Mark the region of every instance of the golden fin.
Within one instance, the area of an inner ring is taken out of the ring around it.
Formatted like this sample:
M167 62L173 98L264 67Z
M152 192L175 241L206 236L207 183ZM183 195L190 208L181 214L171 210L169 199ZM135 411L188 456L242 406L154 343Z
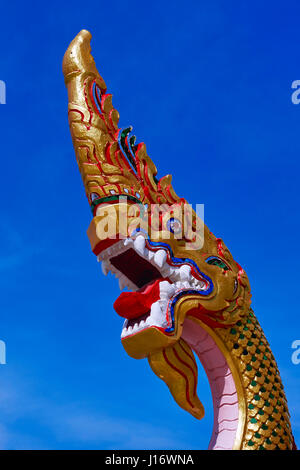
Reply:
M148 357L149 363L154 373L166 383L173 397L179 406L191 414L198 419L202 419L204 415L204 408L196 393L198 374L197 365L192 350L184 340L181 339L173 345L152 354Z

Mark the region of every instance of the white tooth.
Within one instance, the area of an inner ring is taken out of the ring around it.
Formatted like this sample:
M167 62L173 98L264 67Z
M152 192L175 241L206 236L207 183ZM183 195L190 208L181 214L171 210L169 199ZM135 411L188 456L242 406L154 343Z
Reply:
M170 297L165 296L164 298L160 298L159 300L161 311L163 312L165 311L165 307L168 302L169 298Z
M142 328L145 326L145 321L143 320L141 320L140 324L139 322L139 327Z
M167 277L169 277L169 278L173 283L176 282L177 277L174 273L174 272L170 274L170 272Z
M173 268L173 272L171 272L170 277L173 281L173 279L175 280L179 280L180 278L180 269L178 268Z
M191 273L191 267L187 265L182 265L179 271L180 273L180 279L184 281L190 279Z
M142 255L144 255L145 245L145 239L142 235L138 235L134 242L134 247L137 252L138 252Z
M133 331L136 331L138 329L138 325L136 322L133 327Z
M159 283L160 293L160 298L163 299L169 299L172 295L174 292L174 288L172 284L171 284L167 281L163 281Z
M151 261L154 259L155 253L149 250L147 250L147 256L150 262Z
M151 319L151 323L159 326L161 325L163 321L163 317L159 301L156 302L151 305L151 315L150 313Z
M152 321L151 326L155 326L162 327L163 326L161 322L154 320L156 321Z
M123 290L126 286L127 288L126 281L124 278L124 277L120 277L119 282L119 286L120 290Z
M166 251L164 250L158 250L155 254L154 258L154 262L161 268L164 264L166 260L167 256Z
M109 267L108 266L106 262L105 264L104 260L101 265L101 267L102 271L105 276L107 275L109 271Z
M128 334L131 334L133 330L132 326L129 326L127 330Z
M126 326L125 328L124 326L121 333L121 338L125 337L128 333L127 330Z

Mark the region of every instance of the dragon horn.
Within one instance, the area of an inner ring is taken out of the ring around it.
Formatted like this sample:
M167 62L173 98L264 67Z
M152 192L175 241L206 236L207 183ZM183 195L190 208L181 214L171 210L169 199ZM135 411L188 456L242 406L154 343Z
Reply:
M77 160L85 187L86 194L93 209L107 197L123 195L143 203L174 203L180 201L173 190L170 175L165 176L158 181L155 176L157 171L155 166L147 154L145 144L141 143L135 146L135 136L130 136L131 126L123 130L118 128L119 114L112 105L112 95L106 93L106 86L104 80L97 71L90 47L91 34L83 29L72 41L65 54L63 61L63 71L69 99L68 112L70 129Z
M78 92L80 96L83 90L82 81L84 79L84 75L92 75L100 81L102 90L106 90L105 82L98 72L93 58L91 52L90 42L92 37L90 32L86 30L82 30L73 40L70 44L63 58L63 72L67 86L71 82L72 78L77 77L80 79L77 87L70 87L71 96L69 97L76 99L77 98L82 99L83 97L78 96L76 97L71 94Z

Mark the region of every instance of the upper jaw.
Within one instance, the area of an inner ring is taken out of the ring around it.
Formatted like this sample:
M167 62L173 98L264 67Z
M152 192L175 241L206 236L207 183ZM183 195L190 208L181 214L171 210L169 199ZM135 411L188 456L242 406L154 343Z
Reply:
M155 283L159 285L158 293L148 312L138 316L122 315L126 317L123 327L121 337L123 339L137 334L143 330L153 327L166 332L172 331L174 327L174 320L171 314L171 306L179 294L188 291L198 292L206 295L211 287L206 277L195 270L195 263L191 260L174 258L171 250L167 244L153 243L140 234L133 238L129 237L116 242L97 256L98 261L102 263L102 270L105 275L110 272L118 278L120 290L127 288L131 291L138 292L145 291L145 286Z

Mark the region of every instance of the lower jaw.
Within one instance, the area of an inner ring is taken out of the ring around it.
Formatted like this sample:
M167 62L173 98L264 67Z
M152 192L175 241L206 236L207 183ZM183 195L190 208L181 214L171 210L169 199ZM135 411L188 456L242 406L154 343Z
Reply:
M126 336L121 339L123 347L129 356L136 359L140 359L145 358L156 351L161 350L170 346L177 342L181 335L185 312L178 309L172 321L171 325L166 328L153 325L146 328L132 335Z
M169 346L175 343L178 339L177 335L171 334L167 334L164 329L156 326L151 326L135 334L127 336L122 339L122 344L125 350L129 356L133 358L138 359L146 358L151 353L155 351L160 350Z
M123 340L130 336L136 336L142 333L143 330L150 329L156 329L166 334L173 331L173 323L168 310L168 304L174 292L174 288L172 284L168 279L161 278L152 281L138 291L132 292L122 292L114 304L114 308L119 315L125 319L124 325L122 331L121 339Z
M174 304L170 309L170 325L165 328L154 325L148 327L130 335L121 338L122 344L127 353L132 357L138 359L144 358L156 351L169 347L178 341L182 334L183 326L186 319L195 320L199 320L209 327L219 327L224 328L224 325L212 320L208 312L203 306L199 304L199 293L195 297L195 292L191 293L183 291L174 296Z

